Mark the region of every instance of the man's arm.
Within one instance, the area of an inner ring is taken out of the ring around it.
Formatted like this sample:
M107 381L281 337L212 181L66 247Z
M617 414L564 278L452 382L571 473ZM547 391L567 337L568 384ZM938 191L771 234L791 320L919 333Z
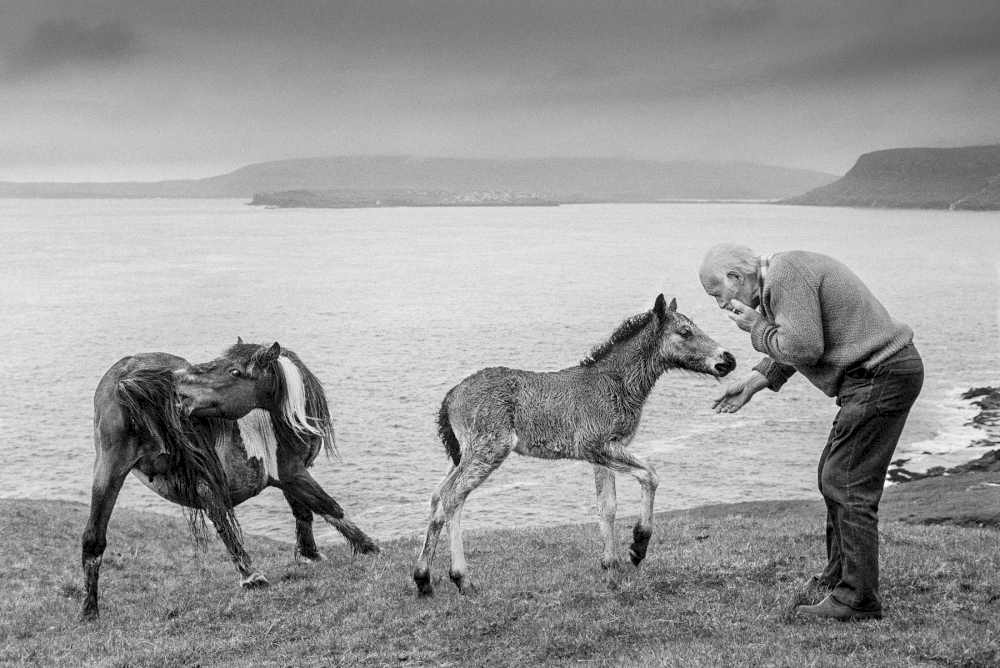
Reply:
M767 355L780 364L786 366L815 366L824 353L824 343L821 306L818 294L795 267L782 268L781 273L773 272L769 281L769 307L774 319L773 324L764 318L755 319L749 330L754 349Z

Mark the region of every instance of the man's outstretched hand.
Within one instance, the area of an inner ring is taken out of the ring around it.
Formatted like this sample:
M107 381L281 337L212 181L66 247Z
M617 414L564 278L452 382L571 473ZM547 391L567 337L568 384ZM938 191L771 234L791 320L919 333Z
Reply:
M712 408L718 413L735 413L747 403L759 391L769 386L769 382L763 374L754 370L744 379L730 383L721 395L717 397L713 403Z

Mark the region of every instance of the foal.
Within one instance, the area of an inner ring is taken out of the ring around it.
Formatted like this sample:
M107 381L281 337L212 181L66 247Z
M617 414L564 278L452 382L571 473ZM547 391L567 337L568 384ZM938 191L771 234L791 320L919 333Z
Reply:
M463 594L474 589L465 561L460 521L465 500L512 452L547 459L575 459L588 461L594 465L601 534L604 540L603 568L619 564L614 542L614 523L616 508L614 472L631 473L641 485L641 514L634 528L629 558L637 567L644 558L652 531L653 502L658 480L652 467L626 451L638 427L643 405L660 375L673 367L722 378L736 367L736 360L676 309L676 299L667 306L662 294L657 297L653 309L624 321L606 342L596 347L578 366L556 372L542 373L498 367L486 368L470 376L447 392L438 417L439 433L454 465L432 494L429 526L413 575L420 596L433 595L429 570L443 525L449 523L452 564L449 576Z

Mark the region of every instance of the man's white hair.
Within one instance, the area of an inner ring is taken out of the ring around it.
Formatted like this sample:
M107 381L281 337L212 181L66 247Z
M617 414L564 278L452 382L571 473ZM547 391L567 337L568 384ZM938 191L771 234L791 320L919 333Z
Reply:
M700 275L703 280L707 278L717 279L722 278L734 271L744 277L756 276L759 268L759 256L751 248L741 245L726 243L722 243L711 248L706 255L701 266Z

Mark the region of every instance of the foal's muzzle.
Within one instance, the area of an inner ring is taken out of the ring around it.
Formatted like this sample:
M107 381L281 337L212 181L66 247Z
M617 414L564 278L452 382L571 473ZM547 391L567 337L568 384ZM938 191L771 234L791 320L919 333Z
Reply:
M722 356L722 361L716 364L714 367L715 372L718 377L724 377L734 369L736 368L736 360L734 356L727 351L723 351Z

